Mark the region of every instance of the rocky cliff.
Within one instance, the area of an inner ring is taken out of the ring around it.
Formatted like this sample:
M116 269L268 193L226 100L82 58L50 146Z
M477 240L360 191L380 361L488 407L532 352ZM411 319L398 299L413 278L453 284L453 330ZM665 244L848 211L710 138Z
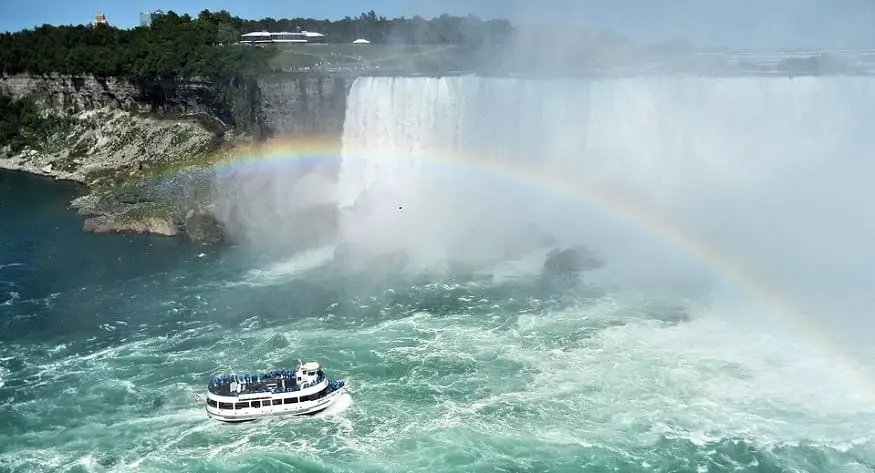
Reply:
M32 96L40 100L42 104L55 110L70 113L107 107L127 111L175 113L195 113L202 112L215 114L215 110L221 110L216 105L219 99L211 82L198 78L194 78L183 81L134 81L109 77L52 75L31 75L22 74L0 77L0 94L17 98Z
M265 126L271 136L317 136L340 139L342 132L347 95L355 77L351 76L313 76L309 77L295 76L275 76L257 81L260 93L259 110Z
M266 136L302 136L319 135L339 138L342 128L347 94L356 75L300 75L290 74L270 76L253 81L236 81L226 84L218 84L199 78L180 80L136 81L114 78L56 75L39 76L23 75L0 76L0 94L17 98L33 96L50 112L70 114L106 108L131 112L150 113L172 118L200 116L214 120L222 125Z
M0 77L0 94L18 99L30 97L37 103L42 115L53 119L52 133L14 151L5 143L0 143L0 168L15 169L81 182L89 188L89 194L72 202L80 213L91 216L83 229L96 232L144 232L172 235L182 232L197 240L219 241L222 236L212 215L210 198L211 164L233 148L263 138L314 136L341 139L346 96L354 77L296 76L276 76L227 84L216 84L197 78L181 81L142 82L90 76L39 76L19 75Z

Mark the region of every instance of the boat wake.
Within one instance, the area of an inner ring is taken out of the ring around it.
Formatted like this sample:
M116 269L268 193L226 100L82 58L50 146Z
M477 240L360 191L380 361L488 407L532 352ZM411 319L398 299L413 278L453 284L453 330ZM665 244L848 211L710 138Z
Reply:
M343 393L339 395L337 399L333 404L323 411L314 415L317 418L334 417L342 414L348 410L353 404L353 400L347 387Z

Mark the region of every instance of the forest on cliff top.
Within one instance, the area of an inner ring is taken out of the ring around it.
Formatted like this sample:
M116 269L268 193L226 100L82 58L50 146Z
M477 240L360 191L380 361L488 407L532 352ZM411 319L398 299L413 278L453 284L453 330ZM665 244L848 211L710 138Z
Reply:
M276 47L250 47L236 44L240 34L253 31L293 31L297 28L324 33L329 43L348 43L359 37L366 37L374 44L397 44L464 45L466 51L477 50L485 46L501 44L513 34L514 28L507 20L483 20L473 17L453 17L445 15L429 20L418 17L390 19L378 16L372 11L356 17L333 21L300 18L249 20L233 16L227 11L212 12L204 9L196 18L169 12L156 18L150 26L122 29L106 25L42 26L17 32L0 34L0 74L26 73L43 74L53 73L124 77L134 79L157 79L187 77L202 77L222 80L271 72L274 67L269 60L278 54Z

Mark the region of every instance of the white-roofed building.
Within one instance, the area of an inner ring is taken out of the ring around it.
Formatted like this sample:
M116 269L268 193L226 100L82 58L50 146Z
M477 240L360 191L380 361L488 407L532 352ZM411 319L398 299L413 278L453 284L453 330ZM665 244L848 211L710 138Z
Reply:
M242 34L239 42L248 44L279 43L313 43L325 41L325 35L321 33L308 31L286 32L271 32L264 31L260 32L254 32Z

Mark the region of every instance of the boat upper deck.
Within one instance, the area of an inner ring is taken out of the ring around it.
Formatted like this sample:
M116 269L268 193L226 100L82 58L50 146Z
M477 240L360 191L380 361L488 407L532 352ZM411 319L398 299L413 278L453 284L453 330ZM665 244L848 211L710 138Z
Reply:
M298 385L296 380L297 370L282 370L253 375L230 375L212 378L208 386L208 391L213 394L223 396L236 396L248 394L269 393L283 393L299 391L318 384L326 379L325 373L320 368L316 373L316 377L311 382Z

